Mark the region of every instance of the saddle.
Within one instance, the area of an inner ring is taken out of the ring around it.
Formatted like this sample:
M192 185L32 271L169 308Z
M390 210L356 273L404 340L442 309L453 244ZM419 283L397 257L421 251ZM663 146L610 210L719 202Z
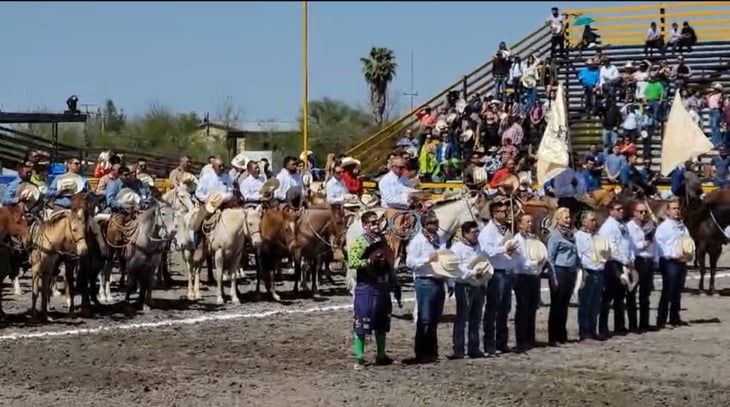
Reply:
M106 231L105 235L107 242L111 245L121 246L128 243L125 229L126 229L131 222L135 219L135 212L113 212L106 222L106 227L101 229Z

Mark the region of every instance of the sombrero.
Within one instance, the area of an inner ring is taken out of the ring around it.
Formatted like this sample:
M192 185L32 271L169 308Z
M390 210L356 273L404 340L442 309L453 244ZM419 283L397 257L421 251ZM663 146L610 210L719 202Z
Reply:
M467 268L475 272L475 276L470 279L470 283L477 285L481 285L485 283L493 276L494 272L493 267L486 256L482 254L475 256L475 258L468 264Z
M629 292L633 291L638 283L639 276L638 273L634 267L624 266L620 278L621 283L626 286Z
M143 183L149 186L154 186L154 178L148 174L144 173L141 173L137 175L137 179L141 181Z
M597 234L592 237L595 260L598 262L605 262L609 260L611 256L611 249L609 241L604 237Z
M249 161L249 159L242 154L244 153L240 153L233 157L231 161L231 166L239 170L243 170L247 167L246 166Z
M459 116L455 113L451 113L447 116L446 120L447 124L452 124L458 117Z
M303 152L302 152L299 157L301 161L307 161L308 157L314 153L310 150L308 150Z
M439 131L443 131L448 129L448 125L446 121L444 120L438 120L436 124L435 129Z
M39 187L32 183L28 182L22 182L18 187L15 195L19 200L27 202L31 207L40 199L41 193Z
M546 246L540 240L533 238L529 238L524 240L523 254L525 258L538 264L538 266L542 266L547 259L548 254Z
M180 183L185 184L197 184L198 180L197 179L192 173L186 172L182 175Z
M680 258L684 261L688 262L694 260L695 253L696 247L694 240L688 235L683 235L678 239L677 244L677 252Z
M520 184L519 179L516 175L512 174L507 174L499 183L499 187L508 188L512 188L510 189L514 190L518 189Z
M302 182L302 184L306 187L310 186L312 184L313 180L313 176L311 172L309 171L304 171L301 176Z
M377 206L379 200L377 196L371 194L363 193L359 198L361 203L363 207L370 208Z
M518 173L518 178L520 185L528 185L528 186L532 184L531 179L530 173L526 171L522 171Z
M360 166L361 162L358 160L352 157L343 157L341 161L341 166L344 167L352 166L352 165L356 166Z
M210 194L206 201L204 206L207 213L213 213L222 205L224 198L223 194L219 192L215 192Z
M356 194L345 194L344 197L344 201L343 206L347 208L352 208L361 206L361 204Z
M436 261L429 263L435 274L447 278L455 278L459 272L459 258L453 251L446 249L436 251L438 258Z
M462 133L460 137L460 139L462 142L466 142L470 140L474 137L474 130L470 129L468 129Z
M84 189L85 181L80 175L73 173L68 172L63 174L58 177L56 182L57 186L57 191L64 191L70 194L75 194L80 192Z
M278 189L280 185L280 183L277 178L270 178L265 181L260 189L259 193L263 195L266 195L271 193Z
M132 206L138 206L141 202L141 196L131 188L125 188L121 188L116 197L117 201L120 205L125 207Z
M487 181L488 177L488 174L486 170L482 167L474 167L472 177L475 184L479 184Z

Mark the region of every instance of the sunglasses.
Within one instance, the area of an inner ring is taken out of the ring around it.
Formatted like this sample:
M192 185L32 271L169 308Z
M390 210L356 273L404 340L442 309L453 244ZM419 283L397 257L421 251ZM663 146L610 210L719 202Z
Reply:
M644 214L648 212L645 210L637 210L636 212L640 214Z
M80 162L76 161L72 162L69 163L72 165L80 165Z
M379 221L377 220L372 220L367 222L366 221L365 225L374 226L374 225L378 225L379 223Z

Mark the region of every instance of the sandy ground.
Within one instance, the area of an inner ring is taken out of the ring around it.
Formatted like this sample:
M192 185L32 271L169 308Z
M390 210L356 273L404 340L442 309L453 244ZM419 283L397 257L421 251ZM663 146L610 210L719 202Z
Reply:
M41 325L30 323L22 313L29 307L29 293L17 299L4 287L5 307L10 316L0 332L0 380L2 391L0 405L29 406L52 404L65 406L134 405L161 406L286 406L421 406L730 406L730 327L724 320L730 311L730 300L721 296L709 297L685 293L683 317L691 326L617 338L601 343L572 343L560 348L537 348L524 355L511 354L488 359L454 361L442 360L439 364L416 366L399 363L389 367L367 367L361 371L354 371L351 349L349 297L345 294L339 277L337 287L324 286L324 300L297 299L281 304L248 301L241 305L214 306L214 291L208 288L199 304L180 299L185 293L182 284L170 291L155 291L156 308L130 317L112 310L92 320L58 318L55 322ZM412 357L413 327L410 317L412 302L397 310L389 340L390 355L399 361ZM451 354L451 334L454 303L450 301L439 331L441 357ZM538 341L546 341L547 307L539 310ZM569 336L577 338L575 308L569 317ZM730 293L730 277L717 280L722 295ZM253 284L241 283L240 291L251 292ZM62 298L55 298L53 304L63 312ZM688 280L689 291L697 286L697 279ZM730 265L727 254L720 265ZM370 342L367 356L374 357ZM176 273L175 280L182 283L182 276ZM406 291L403 297L412 298L412 292ZM655 293L652 306L659 300Z

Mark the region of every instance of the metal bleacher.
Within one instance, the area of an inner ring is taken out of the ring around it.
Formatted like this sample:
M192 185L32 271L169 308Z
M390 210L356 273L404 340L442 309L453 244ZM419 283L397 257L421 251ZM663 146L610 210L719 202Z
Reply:
M686 20L695 29L699 42L692 47L692 52L683 52L685 63L693 70L688 87L705 92L713 83L721 83L725 89L730 88L730 30L730 2L691 2L687 3L669 3L651 6L636 6L567 11L569 24L582 16L589 16L593 21L591 25L601 36L602 52L620 69L629 62L636 63L647 59L653 63L658 63L662 56L657 50L653 50L653 57L644 57L644 44L649 24L655 21L667 40L669 28L674 21L681 25ZM579 154L586 151L590 145L602 145L602 128L600 119L582 112L583 90L577 78L577 71L584 66L586 59L595 55L596 50L570 50L567 62L561 65L561 79L566 79L570 130L573 151ZM661 142L663 131L663 125L653 135L651 169L658 169L660 161ZM579 41L583 27L570 25L567 31L570 47ZM677 64L677 55L673 55L670 48L664 57L670 66ZM709 135L709 119L706 109L701 114L705 132ZM667 106L671 106L674 88L670 86L670 95ZM636 144L641 154L641 143ZM710 157L702 157L706 162ZM623 24L630 20L632 24Z

